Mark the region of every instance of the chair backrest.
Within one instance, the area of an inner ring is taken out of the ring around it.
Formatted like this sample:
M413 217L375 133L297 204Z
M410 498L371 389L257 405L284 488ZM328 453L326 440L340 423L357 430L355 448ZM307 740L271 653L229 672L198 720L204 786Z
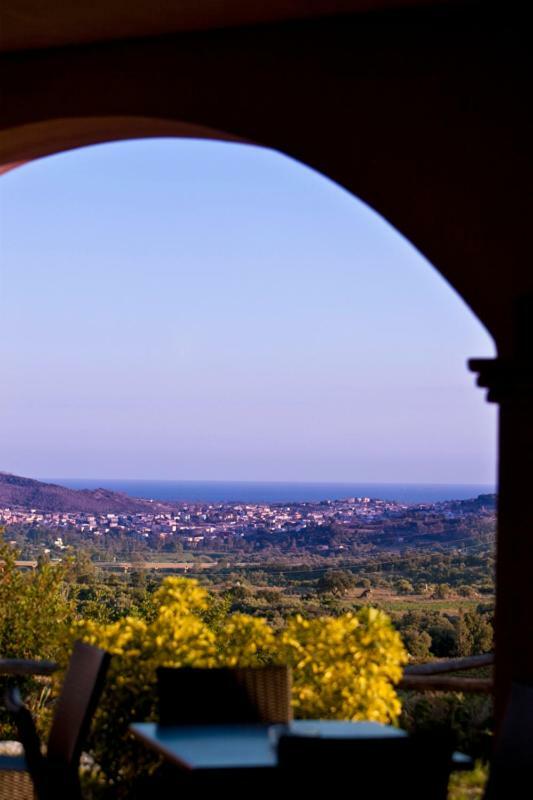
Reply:
M291 721L293 717L292 710L292 672L288 666L271 665L258 668L234 668L235 680L244 688L258 714L259 721L269 723L286 723Z
M521 796L521 787L533 784L533 687L525 684L512 683L507 707L500 730L495 740L489 775L489 779L484 797L488 800Z
M105 651L82 642L76 642L71 656L61 692L57 702L47 746L47 760L57 765L61 765L65 768L77 768L83 744L88 732L90 724L104 685L105 677L110 661L110 655Z
M362 797L366 795L374 800L391 800L404 797L413 800L446 800L451 766L452 746L450 741L442 739L410 737L326 738L288 734L280 736L278 743L278 764L281 784L307 798L323 798L337 785L350 786L353 794Z
M159 701L159 718L161 724L208 724L253 723L257 722L278 723L288 722L291 718L291 674L289 668L282 666L269 666L258 668L219 668L207 669L185 668L159 668L157 672Z

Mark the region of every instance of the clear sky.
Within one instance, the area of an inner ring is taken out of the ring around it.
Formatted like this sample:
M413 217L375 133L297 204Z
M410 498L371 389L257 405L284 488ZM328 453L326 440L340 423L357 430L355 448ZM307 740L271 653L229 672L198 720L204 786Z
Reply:
M372 210L321 175L273 151L233 144L178 140L151 140L96 146L37 161L0 178L2 336L0 342L0 469L30 476L185 479L493 483L495 468L495 413L466 369L467 357L493 355L492 340L462 301L412 245Z

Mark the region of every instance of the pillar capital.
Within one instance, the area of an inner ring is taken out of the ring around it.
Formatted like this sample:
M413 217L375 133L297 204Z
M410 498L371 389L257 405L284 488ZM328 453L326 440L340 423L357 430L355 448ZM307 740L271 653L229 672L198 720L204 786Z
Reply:
M470 371L478 373L477 385L488 389L487 398L488 402L503 403L508 402L533 404L533 360L517 358L496 358L492 359L471 359L467 362Z

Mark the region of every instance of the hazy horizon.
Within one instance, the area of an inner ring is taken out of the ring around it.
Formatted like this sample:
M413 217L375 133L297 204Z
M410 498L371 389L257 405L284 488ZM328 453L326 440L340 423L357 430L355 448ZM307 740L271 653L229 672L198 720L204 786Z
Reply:
M106 489L125 493L130 496L173 502L289 502L317 502L325 500L338 500L343 498L366 496L378 499L409 503L435 502L472 499L482 494L491 494L495 492L495 486L484 484L436 484L337 482L223 481L163 480L84 478L86 479L50 478L46 480L74 489Z
M494 355L492 340L476 318L416 249L366 205L314 171L272 151L227 143L168 140L149 140L94 146L36 161L2 177L1 283L5 333L0 346L3 368L0 419L3 470L22 475L108 475L107 479L226 481L305 483L495 484L496 414L466 369L467 357Z
M19 476L41 481L109 481L118 481L156 483L189 483L193 484L202 483L228 483L290 485L357 485L355 484L402 486L469 486L473 485L486 486L495 486L495 483L475 482L439 482L389 481L345 480L262 480L231 478L220 479L216 478L147 478L126 476L118 477L73 476L67 477L47 477L31 475Z

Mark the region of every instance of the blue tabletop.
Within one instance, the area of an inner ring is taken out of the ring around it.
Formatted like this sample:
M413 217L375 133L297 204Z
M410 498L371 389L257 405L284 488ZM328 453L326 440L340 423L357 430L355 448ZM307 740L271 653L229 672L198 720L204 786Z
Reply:
M279 733L291 732L303 735L340 738L405 737L406 733L400 729L373 722L360 722L315 720L293 721L286 725L247 724L183 726L161 726L156 723L135 723L130 726L132 733L149 747L168 760L186 770L244 769L249 768L261 769L275 767L277 762L276 749Z

